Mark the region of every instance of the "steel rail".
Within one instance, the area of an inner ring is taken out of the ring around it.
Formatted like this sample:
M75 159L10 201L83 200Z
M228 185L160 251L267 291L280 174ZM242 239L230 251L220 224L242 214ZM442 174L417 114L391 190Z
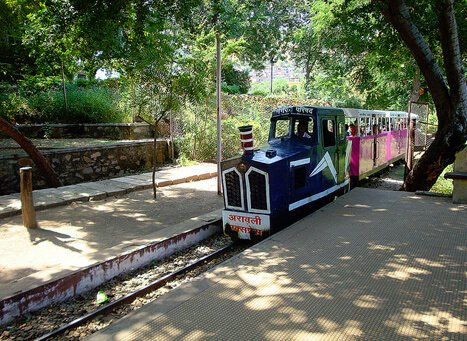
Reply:
M182 275L225 253L236 244L232 243L210 254L205 256L194 262L169 274L164 276L129 294L105 305L98 309L72 321L71 322L56 329L40 337L35 339L35 341L42 341L62 334L68 330L73 329L96 317L101 314L109 312L124 304L127 304L151 291L155 290L161 287L178 276Z

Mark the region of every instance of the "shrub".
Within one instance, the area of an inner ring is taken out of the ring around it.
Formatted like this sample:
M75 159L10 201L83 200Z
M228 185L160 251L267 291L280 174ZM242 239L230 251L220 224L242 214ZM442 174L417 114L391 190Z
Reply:
M268 94L269 93L265 90L257 89L251 92L251 95L258 96L267 96Z
M42 122L59 123L109 123L128 122L130 118L119 106L119 99L116 93L106 88L100 87L87 87L81 88L76 85L67 85L68 111L65 111L64 97L62 91L54 90L29 97L29 107L40 116Z
M278 77L273 79L273 95L288 95L292 93L297 94L298 89L297 85L291 85L295 88L289 87L289 82L286 78ZM265 95L270 94L270 81L268 80L266 81L258 82L252 84L249 92L250 94L259 95Z
M235 68L231 62L227 62L222 68L222 78L223 82L222 86L222 90L230 94L246 94L250 87L250 78L248 70L244 70L242 71Z
M223 158L225 159L241 154L241 147L238 127L249 124L253 125L254 143L256 147L264 145L267 141L269 133L269 126L271 111L278 107L289 105L324 105L324 102L315 100L305 100L294 97L265 97L246 95L228 95L223 97L222 108L223 117L222 122ZM216 104L215 97L210 97L203 104L188 106L183 113L183 117L177 119L176 137L175 142L182 158L203 161L215 161L217 153L217 133Z
M60 77L56 76L42 76L36 75L34 76L29 76L23 80L18 82L18 92L23 96L27 97L33 95L39 94L47 91L59 89L62 85Z

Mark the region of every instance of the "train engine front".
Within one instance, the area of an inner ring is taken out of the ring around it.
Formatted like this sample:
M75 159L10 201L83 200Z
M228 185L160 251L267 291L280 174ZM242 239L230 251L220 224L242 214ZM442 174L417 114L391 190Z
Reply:
M223 212L223 223L224 233L236 239L260 240L293 222L297 212L305 206L310 206L315 200L330 194L344 182L344 167L338 167L345 154L345 134L342 140L343 151L339 146L336 128L342 114L314 107L301 106L303 107L285 107L277 109L272 113L268 145L255 150L253 146L252 126L239 127L244 152L242 156L226 160L221 164L225 208ZM331 142L322 143L328 135L332 138ZM326 128L321 130L320 125Z

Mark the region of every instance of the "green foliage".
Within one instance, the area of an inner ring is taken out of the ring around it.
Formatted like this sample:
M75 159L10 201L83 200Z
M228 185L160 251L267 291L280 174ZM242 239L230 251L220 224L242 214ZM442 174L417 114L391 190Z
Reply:
M208 77L209 73L208 62L203 62L209 52L201 48L203 41L192 37L183 39L174 31L168 30L168 33L153 36L143 48L135 66L130 72L129 77L127 99L127 105L135 109L137 115L144 117L151 122L159 121L170 113L180 112L186 103L197 103L207 95L209 87ZM155 49L160 49L159 54L153 55ZM190 42L190 50L185 44Z
M242 2L241 8L244 24L241 29L246 41L245 48L244 58L254 69L263 69L265 64L278 61L286 58L290 51L292 34L297 27L302 25L308 15L308 10L305 5L306 2L299 2L287 0L280 0L265 1L250 0Z
M453 167L454 166L450 165L446 167L438 178L437 181L430 190L430 192L435 192L450 195L452 195L453 187L453 183L451 179L445 179L444 176L445 173L453 171Z
M65 111L63 93L59 90L53 90L35 95L30 97L28 103L30 111L35 113L40 118L41 122L58 123L108 123L129 122L131 118L119 107L119 98L116 93L108 89L100 87L81 88L76 85L67 85L68 111Z
M263 97L268 95L268 91L264 89L257 88L253 88L255 89L250 90L250 94L256 96L263 96Z
M230 94L246 94L250 87L250 79L248 70L240 70L236 69L232 62L226 62L222 67L222 90Z
M18 82L18 91L24 96L28 96L37 94L54 89L59 89L61 85L61 80L59 76L48 76L36 75L32 75L26 77Z
M287 95L294 95L301 98L302 92L302 87L295 84L289 87L289 83L287 79L279 77L273 79L273 94L282 96ZM262 96L270 95L270 81L264 81L260 82L252 83L249 93L253 95L257 95ZM319 98L317 97L310 96L310 98Z
M0 84L0 116L16 123L44 123L48 122L61 123L80 123L81 118L85 122L103 123L108 122L126 122L130 120L123 105L121 98L119 84L114 80L99 81L77 80L67 85L67 90L69 110L65 113L62 87L60 77L29 76L14 86L4 82Z
M266 97L246 95L228 95L223 97L222 104L223 119L222 123L223 159L229 158L241 154L241 148L238 127L249 124L253 125L254 145L258 147L264 145L268 140L271 111L278 107L288 105L325 105L322 101L300 99L295 97L282 96ZM205 161L216 161L217 147L216 104L215 97L211 96L200 104L189 106L177 120L178 124L178 130L176 142L180 155L187 159Z
M406 109L415 73L412 57L395 32L382 16L376 2L358 1L343 2L339 0L332 1L318 0L309 4L311 20L294 32L294 48L291 53L295 61L305 69L307 95L313 98L320 98L328 101L335 105L353 106L377 109L392 109L397 110Z
M182 154L176 159L176 163L181 166L190 166L198 164L199 163L193 160L188 159L184 154Z
M22 0L0 0L0 81L14 82L24 76L32 73L36 71L35 66L35 60L29 56L29 50L21 43L23 30L22 24L26 19L27 15L37 9L37 2Z
M70 76L77 70L78 48L78 40L77 33L73 24L75 19L75 13L74 9L68 1L52 0L45 3L39 3L38 9L28 14L23 33L23 45L27 47L34 58L38 69L45 75L60 74L62 71Z
M26 98L17 93L16 87L11 86L7 84L3 84L0 87L0 117L1 117L11 122L14 122L18 120L18 117L23 117L28 116L28 104Z

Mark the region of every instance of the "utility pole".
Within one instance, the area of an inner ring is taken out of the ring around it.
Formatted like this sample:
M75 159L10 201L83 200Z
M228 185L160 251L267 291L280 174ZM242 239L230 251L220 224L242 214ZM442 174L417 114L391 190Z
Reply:
M216 93L217 127L217 181L217 189L218 195L222 195L221 176L222 146L222 136L221 113L221 49L220 34L218 30L216 30Z
M274 93L273 92L273 68L274 62L271 58L270 65L270 94Z

